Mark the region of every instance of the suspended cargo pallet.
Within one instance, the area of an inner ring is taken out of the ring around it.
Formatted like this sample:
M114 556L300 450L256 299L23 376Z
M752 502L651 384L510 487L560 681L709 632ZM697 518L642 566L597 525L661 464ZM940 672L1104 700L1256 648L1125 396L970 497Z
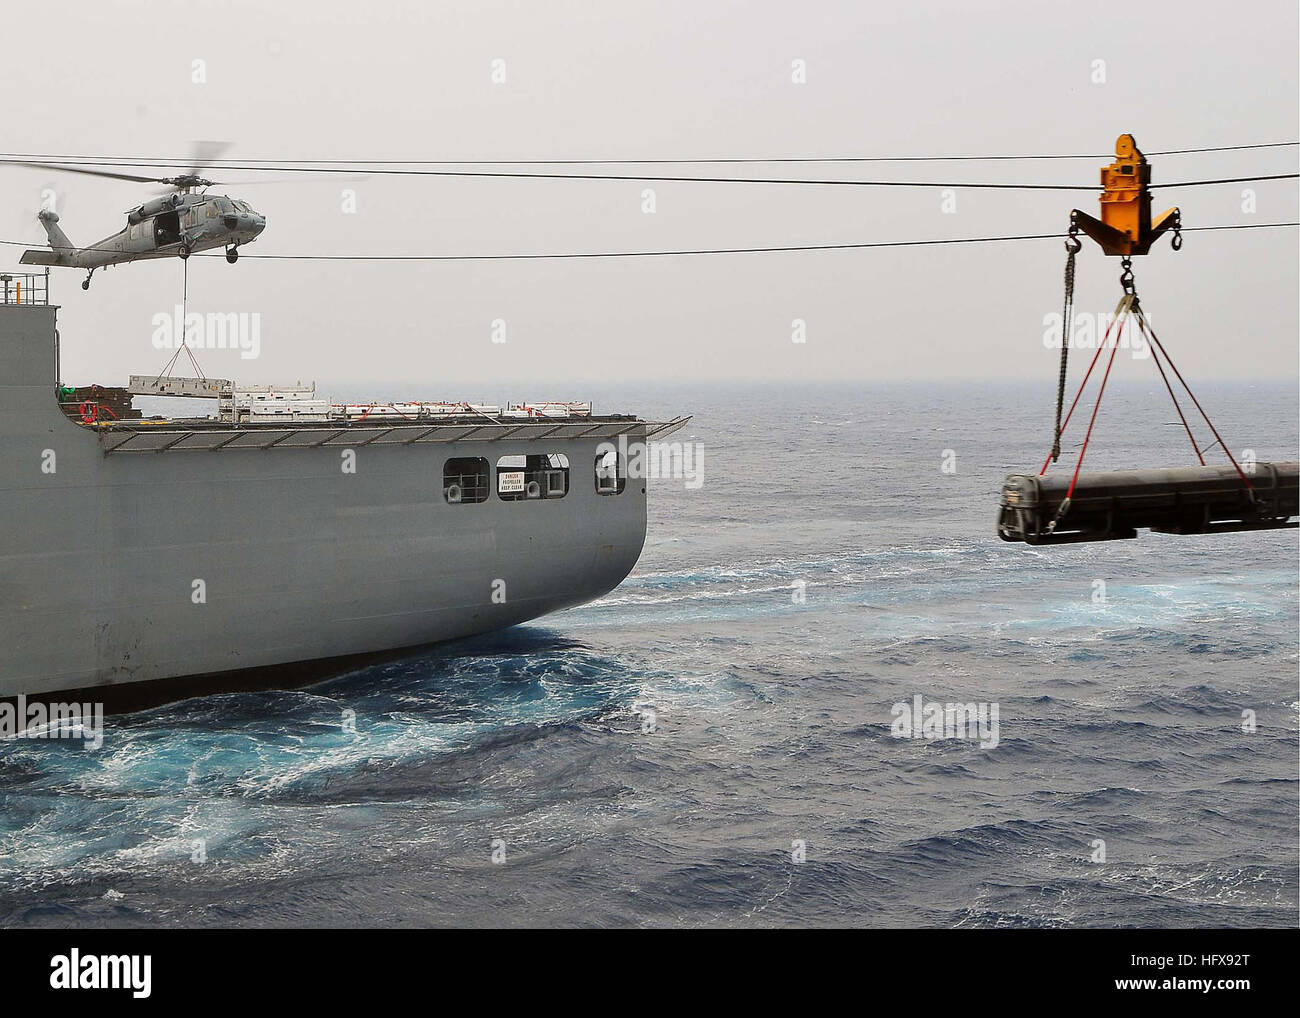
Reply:
M1102 472L1079 475L1063 515L1072 479L1063 475L1012 474L1004 481L997 529L1003 541L1036 544L1056 544L1136 538L1138 528L1172 534L1196 534L1295 527L1292 518L1300 515L1300 463L1257 464L1247 486L1233 465Z
M1138 529L1177 534L1199 534L1294 527L1291 518L1298 515L1297 463L1261 464L1250 470L1240 465L1152 327L1138 298L1131 258L1147 254L1158 237L1172 229L1172 249L1181 248L1181 212L1174 207L1152 220L1149 165L1129 134L1117 140L1115 162L1102 170L1101 220L1074 209L1066 244L1060 363L1052 447L1038 474L1012 474L1004 481L997 523L998 536L1005 541L1042 545L1136 538ZM1200 467L1081 474L1106 388L1126 328L1131 324L1141 333ZM1065 398L1074 304L1075 260L1082 246L1078 236L1081 231L1097 241L1107 256L1120 256L1122 297L1066 413ZM1063 435L1103 354L1110 350L1072 476L1046 476L1050 466L1061 458ZM1175 391L1171 376L1185 392L1214 439L1199 442ZM1205 454L1220 448L1231 466L1205 466Z

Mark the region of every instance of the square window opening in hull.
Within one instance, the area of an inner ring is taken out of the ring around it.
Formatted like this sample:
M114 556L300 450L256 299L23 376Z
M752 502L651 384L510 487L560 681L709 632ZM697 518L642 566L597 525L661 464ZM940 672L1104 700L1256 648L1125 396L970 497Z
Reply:
M605 495L617 495L622 493L626 486L626 471L617 451L611 449L598 455L595 460L595 487L598 494Z
M498 497L504 501L515 501L564 498L569 489L569 462L566 455L558 453L549 454L507 455L499 458L496 469L497 491Z
M450 504L473 503L481 503L488 498L490 470L488 460L480 457L459 457L446 460L444 465L443 476L443 488L445 500Z

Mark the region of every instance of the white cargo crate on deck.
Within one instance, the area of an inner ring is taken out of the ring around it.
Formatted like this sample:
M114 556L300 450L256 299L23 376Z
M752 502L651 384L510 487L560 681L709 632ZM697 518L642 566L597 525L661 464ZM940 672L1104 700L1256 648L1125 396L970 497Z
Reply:
M252 398L247 406L249 422L290 419L297 421L319 422L330 420L330 405L327 400L290 399L274 398Z
M234 390L235 404L240 407L246 406L253 400L277 399L282 400L314 400L316 395L314 383L308 385L298 384L280 386L274 385L235 385Z
M564 418L572 416L590 416L592 409L591 401L543 401L539 402L510 403L502 416L511 417L533 417Z

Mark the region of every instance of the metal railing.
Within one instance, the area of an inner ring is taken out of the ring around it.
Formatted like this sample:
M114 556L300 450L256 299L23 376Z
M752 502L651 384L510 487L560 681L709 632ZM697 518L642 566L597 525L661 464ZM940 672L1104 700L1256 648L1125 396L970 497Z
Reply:
M49 305L49 268L42 273L0 273L0 303L7 305Z

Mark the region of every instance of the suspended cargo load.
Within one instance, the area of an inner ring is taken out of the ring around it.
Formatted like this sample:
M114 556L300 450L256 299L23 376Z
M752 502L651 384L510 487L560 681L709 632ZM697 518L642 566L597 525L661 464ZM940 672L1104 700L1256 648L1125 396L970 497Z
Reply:
M1136 538L1138 529L1177 534L1200 534L1293 527L1298 512L1297 463L1240 465L1148 320L1137 292L1131 258L1148 254L1157 238L1172 229L1172 249L1182 248L1181 211L1173 207L1154 220L1151 215L1150 166L1129 134L1117 140L1115 162L1102 170L1101 220L1073 210L1067 237L1059 369L1053 443L1038 475L1014 474L1004 481L997 525L1001 540L1041 545ZM1143 338L1200 467L1080 473L1125 329L1133 325ZM1065 401L1074 302L1075 260L1081 248L1080 231L1094 239L1108 256L1120 256L1122 296L1067 411ZM1045 476L1051 465L1060 459L1064 434L1106 350L1105 367L1072 475ZM1213 436L1213 443L1198 440L1175 390L1175 379ZM1205 466L1205 453L1220 448L1231 466Z
M1072 478L1066 475L1009 474L1003 485L997 526L998 534L1003 541L1036 544L1071 543L1136 538L1138 529L1148 528L1157 533L1196 534L1295 527L1292 518L1300 515L1300 463L1257 463L1247 485L1233 465L1102 472L1079 475L1063 514Z
M146 396L170 396L194 398L218 398L231 395L235 387L234 382L227 379L184 377L165 375L152 376L138 375L130 375L127 390L130 394Z

